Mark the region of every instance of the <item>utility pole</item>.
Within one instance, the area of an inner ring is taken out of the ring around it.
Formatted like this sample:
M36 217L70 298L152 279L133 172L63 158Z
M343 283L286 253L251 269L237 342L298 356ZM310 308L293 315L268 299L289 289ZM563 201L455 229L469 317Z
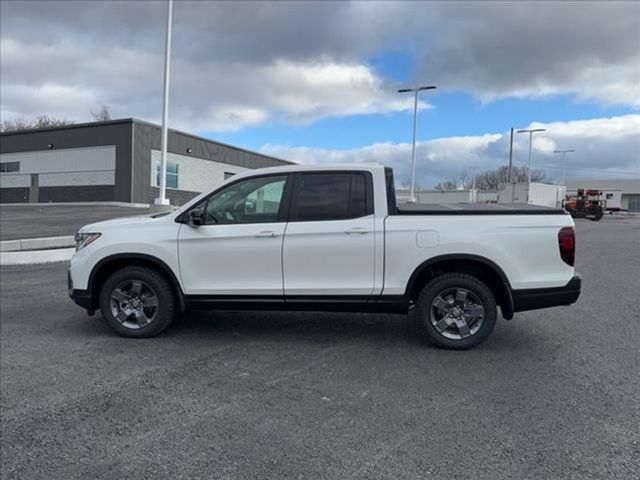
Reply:
M476 185L477 171L479 167L475 166L470 168L473 170L472 189L473 203L477 203L477 196Z
M532 143L533 133L546 131L547 129L539 128L537 129L526 129L518 130L517 133L529 133L529 157L528 176L527 199L527 203L529 203L530 199L531 176L532 164Z
M166 197L166 180L167 158L168 124L169 93L170 81L170 67L171 45L172 21L173 0L168 0L167 7L167 17L165 43L164 74L163 91L162 135L161 140L161 166L159 192L159 196L155 199L154 203L158 205L169 205L169 201Z
M510 130L510 141L509 160L507 176L508 184L511 184L512 167L513 151L514 128L512 127Z
M415 196L415 168L416 170L415 161L416 135L417 127L417 114L418 92L424 90L436 89L436 86L420 86L422 87L398 89L397 93L403 93L414 92L414 102L413 125L412 159L411 164L411 176L410 195L409 202L413 203L416 201Z
M565 185L565 159L566 153L572 153L576 151L572 149L568 149L566 150L557 150L553 152L556 153L560 153L562 154L561 173L561 185Z

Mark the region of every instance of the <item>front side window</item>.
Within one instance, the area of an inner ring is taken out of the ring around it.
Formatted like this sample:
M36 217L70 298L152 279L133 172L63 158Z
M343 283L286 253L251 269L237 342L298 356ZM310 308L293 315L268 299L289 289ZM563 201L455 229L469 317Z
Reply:
M294 203L293 221L309 221L338 220L362 217L373 212L367 197L365 173L337 172L302 173L297 194Z
M235 183L211 196L203 206L205 213L205 224L227 224L266 223L277 222L279 210L281 205L286 181L286 174L277 176L257 177Z

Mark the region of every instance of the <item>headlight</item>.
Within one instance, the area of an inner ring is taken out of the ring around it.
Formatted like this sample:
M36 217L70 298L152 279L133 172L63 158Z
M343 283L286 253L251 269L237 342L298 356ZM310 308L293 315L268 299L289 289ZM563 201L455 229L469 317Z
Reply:
M80 250L97 240L101 235L100 233L77 233L74 238L76 243L76 251Z

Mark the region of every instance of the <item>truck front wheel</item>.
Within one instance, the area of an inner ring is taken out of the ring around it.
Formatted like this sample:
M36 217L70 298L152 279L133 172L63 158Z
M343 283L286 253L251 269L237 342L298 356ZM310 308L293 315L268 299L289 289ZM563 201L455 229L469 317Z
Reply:
M157 335L167 328L174 319L175 311L175 295L169 282L161 273L153 269L141 266L132 266L114 272L105 282L100 291L99 303L102 315L109 325L119 334L126 337L146 338Z
M497 316L496 300L492 291L481 281L470 275L459 273L446 273L431 280L422 290L416 303L415 316L418 327L433 343L440 347L452 349L470 349L482 343L490 334L494 328Z

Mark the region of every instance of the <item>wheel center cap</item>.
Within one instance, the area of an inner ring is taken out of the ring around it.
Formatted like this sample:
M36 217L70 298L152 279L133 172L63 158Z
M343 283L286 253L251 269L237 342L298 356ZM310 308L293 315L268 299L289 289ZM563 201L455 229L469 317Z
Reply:
M139 308L141 304L141 302L139 298L134 298L133 300L132 298L131 304L133 308Z

